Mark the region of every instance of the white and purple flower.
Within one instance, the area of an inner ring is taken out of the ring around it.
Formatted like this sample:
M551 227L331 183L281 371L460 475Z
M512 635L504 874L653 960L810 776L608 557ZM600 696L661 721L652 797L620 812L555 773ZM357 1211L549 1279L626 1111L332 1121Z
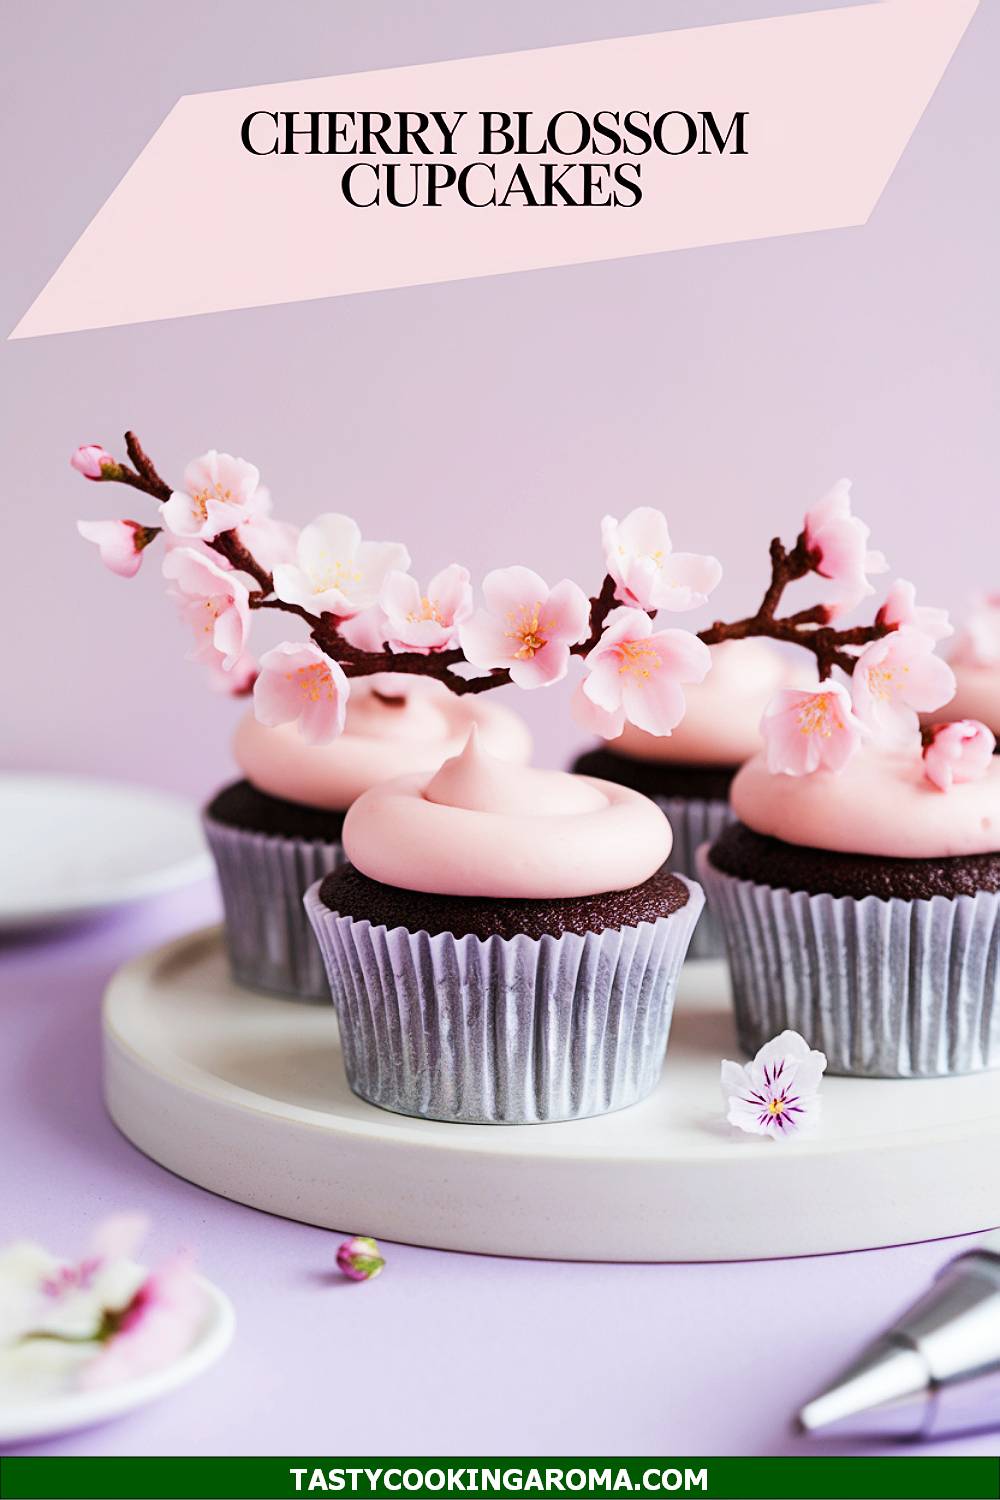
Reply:
M729 1123L742 1131L774 1139L790 1139L815 1129L821 1114L820 1083L828 1061L822 1052L811 1049L803 1037L794 1031L785 1031L762 1046L752 1061L745 1064L724 1060L721 1065L721 1083Z

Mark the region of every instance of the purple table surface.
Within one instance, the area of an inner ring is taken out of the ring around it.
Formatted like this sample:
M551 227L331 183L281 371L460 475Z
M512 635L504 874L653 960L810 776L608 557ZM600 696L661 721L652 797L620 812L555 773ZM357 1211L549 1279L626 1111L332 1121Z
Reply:
M387 1244L387 1270L373 1284L349 1284L333 1270L338 1236L225 1201L160 1169L121 1137L106 1116L101 1099L99 1009L106 980L123 960L217 917L215 890L202 886L78 927L8 942L0 956L4 1029L0 1058L0 1241L29 1236L69 1255L78 1249L95 1220L116 1209L142 1208L152 1217L151 1259L185 1244L195 1248L205 1273L229 1293L237 1310L236 1342L222 1363L185 1389L128 1417L16 1451L65 1454L718 1454L900 1452L892 1446L807 1442L790 1431L793 1410L923 1287L938 1267L970 1241L944 1241L856 1254L751 1263L624 1265L519 1261ZM918 1450L946 1454L997 1454L995 1432ZM777 1226L796 1204L773 1206ZM365 1224L343 1224L344 1233L365 1233Z

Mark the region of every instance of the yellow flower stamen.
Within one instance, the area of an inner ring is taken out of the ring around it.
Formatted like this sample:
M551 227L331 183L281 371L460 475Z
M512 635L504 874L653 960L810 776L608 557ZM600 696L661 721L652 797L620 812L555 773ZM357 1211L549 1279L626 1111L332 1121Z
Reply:
M408 612L406 619L412 623L431 621L439 624L443 623L441 615L437 604L426 596L422 596L420 603L420 610Z
M798 720L800 732L805 735L817 733L824 738L830 738L835 731L840 731L845 728L836 697L832 694L822 693L813 696L803 703L798 712Z
M333 701L334 697L332 675L320 662L285 673L288 681L296 683L302 693L310 702L315 703L322 700Z
M647 679L664 664L657 649L644 640L622 642L616 647L619 663L619 674Z
M866 678L869 691L873 697L884 702L890 702L899 689L897 681L897 671L893 668L888 666L882 667L874 666L867 669ZM910 671L909 666L903 666L901 670L904 676Z
M513 654L516 660L530 660L548 644L547 633L554 628L554 621L545 621L541 619L541 602L521 605L516 611L508 611L507 620L511 628L505 632L506 638L520 642Z
M192 494L191 499L199 514L202 521L207 520L207 509L209 500L213 499L222 503L232 503L235 498L231 489L216 481L214 484L206 486Z
M363 580L363 574L358 570L353 561L345 562L341 559L324 555L318 566L311 570L310 578L313 593L317 595L332 589L336 589L346 592L350 585L360 584Z

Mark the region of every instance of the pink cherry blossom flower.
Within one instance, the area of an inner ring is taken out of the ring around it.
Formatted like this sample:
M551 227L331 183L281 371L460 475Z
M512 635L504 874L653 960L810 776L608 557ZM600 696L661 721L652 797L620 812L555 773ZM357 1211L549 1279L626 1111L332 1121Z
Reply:
M887 571L887 565L883 554L868 549L870 528L851 512L850 480L840 480L805 516L804 530L806 544L814 559L813 570L833 583L836 591L832 598L824 599L830 619L849 611L874 591L867 575Z
M577 585L566 578L550 589L545 580L527 567L515 566L491 571L482 582L486 609L479 609L459 627L460 644L469 662L481 668L509 668L512 681L522 688L532 689L561 680L568 670L571 646L586 641L590 627L590 606L587 597Z
M353 616L376 604L385 578L394 570L406 572L410 565L409 553L403 544L365 542L355 521L344 515L329 512L305 527L298 538L295 563L279 564L274 570L275 593L284 601L300 605L313 613L329 613L341 618Z
M876 616L876 623L894 628L910 625L936 642L954 634L947 609L931 606L917 606L915 586L906 579L898 579L891 587L882 606Z
M822 1052L811 1049L803 1037L794 1031L785 1031L762 1046L752 1061L744 1065L725 1059L721 1065L721 1082L729 1123L742 1131L776 1140L794 1138L815 1129L821 1115L820 1083L828 1061Z
M769 770L774 774L807 775L821 768L839 772L860 746L865 730L853 712L850 698L845 688L837 682L826 681L817 689L783 689L775 695L765 712L761 726Z
M424 654L451 649L457 644L459 626L473 613L473 598L469 571L461 565L453 564L435 574L423 594L416 580L406 572L394 571L387 576L380 593L379 604L384 615L384 638L393 651L411 651Z
M373 1238L365 1236L356 1236L340 1244L336 1258L338 1267L343 1274L351 1280L360 1281L370 1280L380 1274L385 1264L377 1243Z
M996 747L996 738L987 726L976 720L962 720L935 725L927 732L928 738L923 749L923 764L926 777L941 791L948 791L953 783L969 782L981 778L991 764Z
M852 676L852 700L856 716L886 744L904 745L916 735L919 727L918 713L933 711L949 701L956 691L955 675L949 665L934 654L934 640L910 626L902 626L891 634L868 645L858 657Z
M167 553L163 563L163 575L176 586L169 591L179 606L182 616L194 631L195 643L190 658L210 664L216 663L227 671L233 668L242 656L250 626L249 594L257 588L256 580L241 571L221 566L210 558L191 548L177 547Z
M301 736L310 744L322 744L334 739L343 731L350 688L348 679L339 664L328 657L312 642L281 644L264 654L260 662L260 671L254 686L254 708L256 719L270 727L297 721Z
M261 497L258 468L241 458L211 450L187 465L184 474L184 488L172 493L169 499L161 504L160 511L165 525L178 536L211 541L223 532L237 527L250 519L269 500L265 492Z
M203 1288L194 1271L192 1256L182 1252L159 1268L149 1273L124 1308L105 1311L103 1328L100 1332L101 1352L81 1370L80 1383L85 1389L98 1389L139 1377L172 1362L190 1347L206 1314L206 1301Z
M685 701L681 683L701 683L710 669L712 657L708 647L690 632L678 629L654 632L652 621L646 611L622 606L609 613L599 643L583 658L587 673L576 698L573 711L588 729L611 739L621 733L626 720L655 735L668 735L684 716Z
M104 477L103 471L106 466L114 469L118 467L115 460L102 446L95 444L78 446L71 457L70 463L73 468L89 480L98 481Z
M617 586L615 597L623 604L647 610L686 611L702 605L721 579L722 565L712 556L673 552L667 522L662 512L647 506L634 509L621 521L608 515L603 518L601 530L607 569Z
M133 520L97 520L93 521L77 521L77 530L82 537L98 546L102 562L114 573L123 577L133 577L141 567L143 549L159 534L160 528L144 526Z

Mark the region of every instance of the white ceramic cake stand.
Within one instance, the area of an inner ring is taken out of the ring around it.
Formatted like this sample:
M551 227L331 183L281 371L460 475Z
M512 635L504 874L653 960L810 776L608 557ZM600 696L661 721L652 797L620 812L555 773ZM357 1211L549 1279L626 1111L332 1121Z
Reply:
M764 1258L841 1251L977 1231L1000 1224L1000 1074L943 1080L825 1080L822 1131L812 1139L786 1144L740 1135L724 1124L718 1078L720 1057L738 1057L721 963L691 963L685 968L663 1078L652 1098L618 1114L577 1122L517 1127L467 1126L421 1121L381 1111L352 1096L344 1078L334 1011L239 990L229 981L219 930L209 930L164 947L126 965L109 985L104 1012L106 1102L116 1124L141 1151L186 1179L249 1206L332 1229L449 1249L541 1258L640 1261Z

